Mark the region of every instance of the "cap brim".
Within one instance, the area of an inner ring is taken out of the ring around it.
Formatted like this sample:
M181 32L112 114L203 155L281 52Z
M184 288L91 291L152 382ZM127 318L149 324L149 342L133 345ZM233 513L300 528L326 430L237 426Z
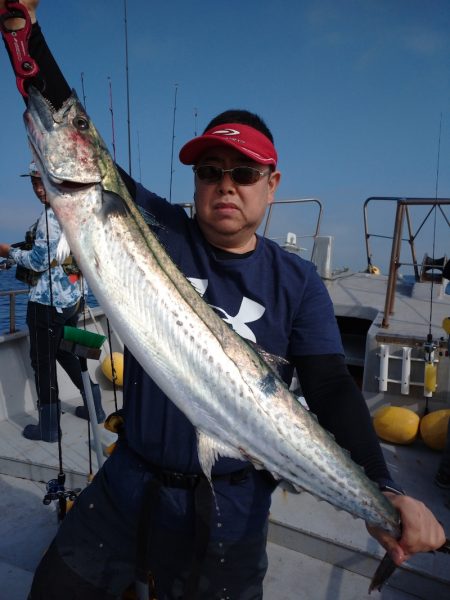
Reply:
M208 150L217 147L224 146L232 148L256 162L264 165L276 163L272 158L263 158L262 156L248 148L244 147L233 141L215 136L209 136L205 135L201 137L196 138L187 143L181 150L179 156L181 163L188 165L195 165L205 153Z
M203 134L187 142L181 149L179 155L180 161L184 164L188 165L197 164L201 157L210 149L218 147L230 147L259 164L276 166L277 162L277 153L272 143L267 137L257 130L249 126L241 124L225 124L216 127Z

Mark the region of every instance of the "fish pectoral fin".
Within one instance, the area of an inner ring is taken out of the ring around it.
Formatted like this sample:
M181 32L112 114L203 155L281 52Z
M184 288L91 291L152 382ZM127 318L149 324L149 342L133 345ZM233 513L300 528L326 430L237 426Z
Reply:
M66 258L70 255L70 249L69 244L65 235L62 231L57 247L56 252L55 259L58 264L62 264Z
M242 460L243 458L241 452L223 443L203 432L197 430L197 444L199 461L203 471L208 479L211 479L211 470L219 456L228 457Z
M263 470L266 468L265 467L264 463L259 460L258 459L247 452L242 448L240 448L240 458L244 460L247 460L252 463L255 469L258 470Z
M125 201L120 195L110 190L102 189L102 205L99 214L105 224L111 216L118 216L127 217L129 213L129 210Z
M303 488L297 485L285 480L281 480L278 485L279 488L284 491L295 494L300 494L303 490L304 492Z

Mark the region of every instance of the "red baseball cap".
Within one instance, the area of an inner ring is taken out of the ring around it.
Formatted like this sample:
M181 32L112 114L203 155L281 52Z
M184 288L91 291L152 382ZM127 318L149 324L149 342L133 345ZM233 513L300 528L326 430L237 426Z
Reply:
M220 146L228 146L233 148L260 164L277 166L277 153L273 144L265 135L256 129L247 125L236 123L228 123L216 126L208 130L202 135L192 139L184 145L180 151L179 156L181 162L187 165L196 164L204 152L210 148Z

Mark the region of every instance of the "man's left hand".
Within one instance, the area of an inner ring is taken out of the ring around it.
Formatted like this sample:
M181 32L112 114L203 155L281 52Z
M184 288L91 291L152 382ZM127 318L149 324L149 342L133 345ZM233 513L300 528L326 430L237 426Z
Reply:
M422 502L410 497L384 492L391 502L400 512L402 527L402 534L400 539L396 540L386 532L379 528L367 527L369 532L386 550L397 566L401 564L415 553L432 551L441 547L446 541L444 530L433 514Z

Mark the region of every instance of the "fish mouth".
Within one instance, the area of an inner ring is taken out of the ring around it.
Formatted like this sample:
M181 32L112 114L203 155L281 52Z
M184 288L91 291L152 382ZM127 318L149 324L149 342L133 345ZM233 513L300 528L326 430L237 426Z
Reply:
M55 180L53 177L51 180L53 186L57 188L59 191L63 192L78 191L96 185L96 182L90 183L83 183L71 181L63 180Z
M50 185L61 193L68 193L88 188L100 183L96 181L86 182L82 182L74 180L62 179L54 175L46 169L38 151L31 140L29 140L34 160L42 177L47 180Z

